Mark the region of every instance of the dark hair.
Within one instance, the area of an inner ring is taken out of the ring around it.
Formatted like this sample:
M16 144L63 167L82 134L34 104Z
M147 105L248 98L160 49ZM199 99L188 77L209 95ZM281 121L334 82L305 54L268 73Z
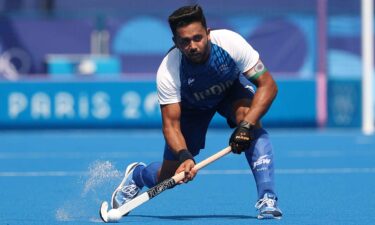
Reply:
M177 29L184 26L188 25L194 22L199 22L201 23L203 27L207 28L205 16L204 16L202 8L198 5L195 5L191 6L184 6L176 10L169 16L168 21L173 34L174 36L175 34Z

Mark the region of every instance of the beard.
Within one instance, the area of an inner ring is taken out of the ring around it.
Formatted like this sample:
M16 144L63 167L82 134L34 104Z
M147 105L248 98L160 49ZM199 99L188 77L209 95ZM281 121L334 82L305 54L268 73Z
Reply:
M208 58L208 57L210 53L210 42L207 42L207 44L203 50L199 52L200 51L195 51L189 52L186 54L185 55L188 59L190 61L194 63L199 64L205 63Z

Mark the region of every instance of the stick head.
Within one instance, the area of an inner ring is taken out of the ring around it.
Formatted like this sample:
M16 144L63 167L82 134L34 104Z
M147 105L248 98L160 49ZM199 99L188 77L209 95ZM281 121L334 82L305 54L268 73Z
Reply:
M108 219L108 202L104 201L105 202L102 202L99 213L100 216L104 223L105 221L105 223L109 222Z
M111 209L110 211L109 209L107 216L108 222L118 222L122 217L122 215L118 209Z
M112 209L108 211L108 206L109 208L108 202L104 201L105 202L102 202L99 213L101 218L105 223L112 222L118 222L122 217L122 216L121 212L117 209Z

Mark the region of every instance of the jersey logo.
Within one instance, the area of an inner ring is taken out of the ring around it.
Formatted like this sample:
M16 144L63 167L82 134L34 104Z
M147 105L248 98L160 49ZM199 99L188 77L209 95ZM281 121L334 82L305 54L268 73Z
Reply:
M195 80L194 78L188 78L188 84L190 87Z
M223 64L219 66L219 70L223 73L228 73L230 70L229 66L227 64Z
M221 95L233 85L234 81L230 80L227 80L229 81L222 82L216 85L214 85L210 87L209 88L199 92L194 92L193 94L197 102L198 101L204 100L206 99L213 96L217 96Z

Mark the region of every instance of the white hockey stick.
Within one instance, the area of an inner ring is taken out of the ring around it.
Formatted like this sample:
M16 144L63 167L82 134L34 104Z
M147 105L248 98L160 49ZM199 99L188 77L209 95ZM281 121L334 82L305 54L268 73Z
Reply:
M108 202L104 201L101 205L100 212L99 212L101 219L105 222L114 222L118 221L122 217L126 215L132 210L144 203L148 201L161 193L167 189L175 186L176 184L184 179L184 172L180 172L172 177L163 181L130 201L116 209L112 209L108 212ZM215 154L207 158L194 166L197 171L201 169L220 158L231 152L231 148L228 146Z

